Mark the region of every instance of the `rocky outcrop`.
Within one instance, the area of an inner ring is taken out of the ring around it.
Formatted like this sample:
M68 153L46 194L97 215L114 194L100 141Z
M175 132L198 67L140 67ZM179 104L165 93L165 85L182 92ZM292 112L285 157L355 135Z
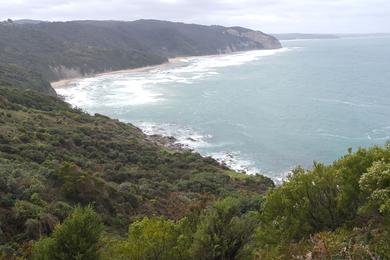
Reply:
M57 78L75 78L83 76L83 74L80 69L81 68L68 68L62 65L54 67L50 67L50 68Z

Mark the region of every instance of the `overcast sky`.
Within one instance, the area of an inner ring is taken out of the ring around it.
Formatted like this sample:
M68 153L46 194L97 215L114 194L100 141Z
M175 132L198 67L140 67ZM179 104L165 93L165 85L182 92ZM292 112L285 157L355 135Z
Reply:
M238 25L271 33L285 32L330 33L363 33L390 32L390 0L105 0L0 0L0 20L10 19L34 19L56 21L89 19L102 20L124 20L129 21L139 19L156 19L204 24L216 24L228 26Z

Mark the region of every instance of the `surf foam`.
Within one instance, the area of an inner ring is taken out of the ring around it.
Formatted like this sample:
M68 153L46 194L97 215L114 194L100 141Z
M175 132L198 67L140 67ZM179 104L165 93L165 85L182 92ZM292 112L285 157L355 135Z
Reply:
M197 81L212 77L217 77L219 74L218 70L224 67L237 66L268 56L287 51L287 48L273 50L260 50L212 56L190 57L181 60L180 64L171 64L162 69L152 69L148 71L138 72L129 72L117 74L109 74L88 78L78 80L70 82L68 86L56 90L60 95L65 97L68 102L75 106L87 109L97 106L104 106L121 108L127 106L132 106L150 104L164 100L164 95L160 89L170 84L186 85L191 84Z

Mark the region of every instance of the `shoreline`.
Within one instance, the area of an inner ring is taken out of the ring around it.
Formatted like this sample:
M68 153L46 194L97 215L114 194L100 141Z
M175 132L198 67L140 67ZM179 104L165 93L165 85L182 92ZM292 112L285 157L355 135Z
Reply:
M264 49L241 51L236 51L229 53L214 54L208 55L184 56L180 56L172 58L169 58L167 62L160 64L152 65L141 67L127 69L110 71L91 74L86 75L79 77L63 79L56 81L50 82L53 89L58 89L67 87L68 84L74 81L92 77L96 77L100 76L109 75L121 74L135 72L145 72L152 69L163 68L172 65L180 63L184 60L190 58L207 57L211 57L227 55L236 54L247 52L256 51L279 50L284 49L283 45L281 48L271 49Z
M112 75L129 73L134 72L145 72L154 69L167 67L167 66L180 63L183 59L188 58L194 56L185 56L181 57L177 57L168 59L168 61L161 64L154 65L150 65L141 67L127 69L110 71L97 73L95 74L90 74L79 77L62 79L57 81L50 82L51 86L55 89L59 89L67 87L71 82L76 81L87 78L93 77L97 77L107 75Z
M228 151L226 152L221 152L221 156L216 156L216 155L200 153L198 149L187 142L181 142L179 137L173 134L169 134L154 132L149 133L141 126L132 122L121 120L123 122L132 124L141 130L146 136L146 138L158 145L159 145L177 152L181 152L190 151L198 153L203 157L210 157L223 166L234 171L247 174L261 174L270 178L275 182L281 182L278 179L261 171L251 164L242 163L243 160L233 152ZM187 60L203 57L216 57L227 56L257 51L270 51L268 50L251 50L249 51L244 51L222 54L191 56L181 56L169 59L167 62L161 64L136 68L105 72L101 73L87 75L83 77L78 77L69 79L65 79L51 83L54 89L66 89L67 87L71 87L71 83L87 78L96 77L107 75L113 75L140 72L149 72L155 69L166 69L181 63L186 64ZM190 137L184 139L194 141L190 135ZM274 49L277 50L282 50L285 48Z

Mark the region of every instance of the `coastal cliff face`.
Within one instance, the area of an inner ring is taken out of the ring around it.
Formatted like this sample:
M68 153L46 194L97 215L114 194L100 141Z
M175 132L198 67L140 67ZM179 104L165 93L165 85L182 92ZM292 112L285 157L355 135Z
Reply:
M278 39L273 36L264 33L259 31L255 31L240 27L233 27L227 29L226 32L232 35L242 38L244 42L248 44L250 48L267 49L277 49L282 47L282 46Z
M24 69L40 74L46 81L53 81L65 78L79 77L96 73L154 65L167 62L169 58L180 56L190 56L220 54L238 51L281 48L278 40L272 36L260 32L238 27L207 26L152 20L139 20L133 22L103 21L40 22L30 23L0 23L0 64L14 64Z

